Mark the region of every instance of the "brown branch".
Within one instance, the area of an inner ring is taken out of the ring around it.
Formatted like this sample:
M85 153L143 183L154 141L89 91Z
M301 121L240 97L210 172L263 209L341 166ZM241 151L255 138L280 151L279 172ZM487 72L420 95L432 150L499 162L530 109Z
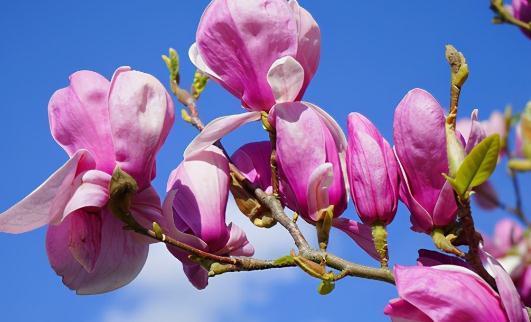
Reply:
M513 16L504 6L503 0L491 0L490 7L493 12L497 14L493 21L496 23L506 23L514 25L528 31L531 31L531 22L526 22L518 19Z
M493 289L497 289L494 278L487 272L482 263L479 254L479 246L482 241L481 234L476 231L470 207L470 200L463 200L460 198L456 198L458 205L458 215L464 238L469 249L465 257L467 261L474 269Z
M394 284L394 278L390 270L385 268L375 268L353 263L332 254L312 249L294 220L285 214L284 209L276 195L271 195L251 183L229 159L229 166L231 171L248 191L256 197L258 201L270 210L273 218L283 226L290 234L299 252L299 256L319 264L324 261L327 266L340 271L340 273L334 276L334 280L338 280L346 276L352 276L383 281ZM162 242L179 248L193 255L210 260L214 262L210 267L209 275L214 276L229 272L253 271L298 266L295 262L287 260L282 261L266 260L244 257L229 257L215 255L198 249L152 230L137 226L134 231ZM200 131L205 127L200 119L195 98L187 91L172 83L172 90L178 99L190 112L187 121ZM272 145L271 165L274 170L272 183L274 190L278 192L278 175L276 171L276 155L275 150L276 137L272 127L269 135ZM215 144L229 157L220 141Z

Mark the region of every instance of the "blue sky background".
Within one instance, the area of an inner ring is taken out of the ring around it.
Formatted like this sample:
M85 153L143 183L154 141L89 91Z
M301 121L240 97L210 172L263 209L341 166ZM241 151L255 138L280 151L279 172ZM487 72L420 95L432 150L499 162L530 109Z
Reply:
M465 53L472 73L462 95L461 116L469 115L473 107L480 107L480 117L486 118L493 109L501 109L509 102L518 110L531 98L531 42L512 26L493 26L487 1L333 1L302 0L301 4L311 11L321 27L323 37L321 65L304 99L326 108L344 127L347 114L352 111L361 112L371 119L390 140L394 107L409 90L417 86L428 90L445 106L448 101L448 68L444 60L444 44L451 43ZM66 154L54 142L49 132L47 102L55 90L68 85L68 75L80 69L92 69L110 78L117 67L124 65L152 74L165 82L168 74L159 56L172 46L182 54L182 77L184 85L190 80L193 70L185 54L194 37L199 18L208 1L58 0L54 1L5 1L0 12L0 137L1 158L0 211L5 210L30 192L66 160ZM330 321L385 321L382 310L386 302L396 294L392 287L379 282L351 279L342 281L331 295L323 297L316 293L317 282L299 272L266 272L216 278L211 284L213 291L198 293L185 283L178 264L165 257L161 249L157 248L140 280L116 292L98 296L77 296L63 286L49 266L44 247L45 228L22 235L0 235L0 307L4 321L110 322L127 320L128 312L140 322L153 320L178 321L287 321L325 322ZM430 247L430 238L409 231L408 211L402 207L390 229L391 261L407 264L415 263L417 247ZM182 151L195 134L191 127L178 119L159 158L156 186L162 193L168 173L180 162ZM206 121L218 116L240 112L239 102L212 83L200 101L202 119ZM233 150L245 142L267 138L259 125L250 125L224 140L228 149ZM344 236L334 234L332 250L356 261L367 263L372 262ZM513 203L511 188L502 166L493 177L503 200ZM488 232L503 213L475 211L478 227ZM281 229L270 233L259 232L260 246L276 243L279 254L289 251L290 245L278 244ZM528 189L524 187L524 201L529 207ZM528 186L530 177L522 177L521 183ZM353 206L344 214L354 218Z

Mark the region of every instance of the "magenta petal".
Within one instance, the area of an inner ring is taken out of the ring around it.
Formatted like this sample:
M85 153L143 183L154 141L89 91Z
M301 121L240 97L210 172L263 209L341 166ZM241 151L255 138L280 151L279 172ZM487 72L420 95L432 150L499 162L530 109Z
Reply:
M380 258L376 250L372 237L372 230L370 226L351 220L344 218L335 218L333 221L333 226L343 231L350 237L368 254L375 259L379 260Z
M469 134L466 140L466 144L465 149L466 153L468 153L479 143L486 137L486 132L482 124L478 120L478 109L474 109L471 115L471 118Z
M209 122L197 137L192 140L184 152L185 159L193 157L197 153L204 150L229 133L241 126L247 123L260 120L261 116L260 112L249 112L240 114L221 117Z
M529 322L529 317L527 313L524 309L518 292L510 276L504 269L499 262L490 255L482 250L480 250L480 255L486 269L494 276L500 297L510 322Z
M423 249L418 250L419 257L417 260L418 265L427 266L447 265L447 264L451 265L455 265L465 267L470 269L469 264L463 260L455 256L452 256L434 251Z
M51 132L56 141L61 145L70 156L80 149L86 149L92 154L96 161L98 169L110 173L114 167L114 149L110 129L109 113L107 100L110 83L106 78L94 72L88 71L80 71L70 75L70 85L55 92L49 103L49 116Z
M76 175L80 169L87 169L95 166L94 160L88 151L81 150L76 153L58 170L53 174L39 187L29 195L6 211L0 217L0 231L11 233L23 233L61 219L63 214L63 210L75 188L72 186Z
M397 210L398 196L398 166L393 152L389 144L381 135L376 128L369 120L359 113L351 113L348 117L348 133L349 143L347 151L347 170L350 186L350 191L359 216L365 224L373 224L376 220L388 225L392 221Z
M47 233L46 244L47 253L52 267L58 275L62 277L64 284L79 294L97 294L112 291L129 283L138 275L146 260L149 247L147 243L138 242L134 232L124 230L122 222L105 209L96 215L101 216L101 250L92 271L88 273L73 256L69 247L72 233L71 222L73 216L69 216L61 224L50 226Z
M202 267L195 263L191 262L189 263L183 263L183 268L184 272L188 279L192 284L195 287L200 290L205 289L208 284L208 272Z
M393 322L434 322L429 317L417 308L408 302L399 298L391 300L388 304L384 309L384 314L390 316Z
M443 270L444 266L440 266L441 269L420 266L416 267L405 267L396 265L394 271L396 284L400 298L414 306L435 321L442 322L479 322L490 321L503 322L507 320L499 298L495 292L484 282L480 278L470 271L461 267L448 265L451 271Z
M457 205L455 199L454 191L451 185L447 182L445 182L441 190L436 202L435 207L433 211L433 223L435 226L442 227L446 226L452 223L455 219L457 211Z
M512 9L514 16L518 19L522 21L527 22L531 21L531 3L527 0L513 0L512 3ZM529 38L531 39L531 32L527 30L521 29L524 34Z
M171 98L162 84L151 75L132 70L127 67L121 67L114 73L109 94L109 107L110 119L117 164L126 172L134 177L141 190L148 186L154 175L156 154L164 142L174 121L174 106Z
M496 224L494 234L494 243L496 247L500 253L505 254L510 251L513 247L522 241L524 237L524 231L520 225L514 221L510 219L502 219Z
M297 53L297 25L291 9L285 0L261 0L239 1L213 0L203 14L198 29L196 39L200 55L212 71L219 76L222 85L234 95L242 100L243 105L252 110L261 110L268 111L275 102L271 89L267 81L267 73L272 64L281 57L290 56L294 57Z
M518 279L517 284L518 291L522 299L526 306L531 306L531 267L527 267Z
M254 184L258 185L260 187L265 191L271 186L271 169L270 165L271 145L270 141L263 141L259 142L255 142L246 144L241 147L231 156L231 160L247 179Z

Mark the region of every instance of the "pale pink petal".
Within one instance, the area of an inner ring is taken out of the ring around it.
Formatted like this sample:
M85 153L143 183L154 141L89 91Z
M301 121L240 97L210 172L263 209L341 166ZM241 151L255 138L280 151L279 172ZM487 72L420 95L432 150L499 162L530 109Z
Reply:
M108 188L110 183L111 177L109 174L98 170L90 170L82 175L81 179L82 183L77 188L65 207L62 216L64 218L71 213L82 208L101 208L105 206L109 199L109 193Z
M260 120L261 116L261 112L247 112L245 113L221 117L214 120L207 124L201 133L192 140L184 152L185 159L191 158L196 154L204 150L229 133L241 126L247 123Z
M71 218L67 221L70 223L70 237L68 241L68 247L75 260L84 268L86 272L93 272L101 251L101 243L102 221L99 211L92 213L81 210L74 213L70 214Z
M368 254L375 259L379 260L380 258L376 250L372 237L372 230L370 226L351 220L344 218L335 218L333 221L333 226L341 230L347 234L351 238Z
M188 53L189 57L189 58L196 68L207 74L213 79L219 82L220 81L220 77L206 65L198 50L197 45L196 43L193 43L189 49Z
M229 234L225 221L225 215L229 186L229 170L228 161L219 148L213 146L182 162L172 174L168 185L171 191L177 191L173 198L173 205L172 209L174 221L181 220L187 229L183 232L190 233L198 237L208 245L210 251L217 251L225 246L229 238Z
M73 183L78 172L85 169L93 168L95 163L90 153L85 150L81 150L76 153L58 170L47 179L43 184L22 200L0 215L0 231L11 233L21 233L33 230L47 224L60 220L62 216L64 208L74 191Z
M238 226L232 223L228 225L229 236L230 236L225 247L215 253L222 255L239 256L250 256L254 255L254 247L250 244L244 231Z
M174 121L174 110L173 101L162 84L151 75L136 71L132 71L129 67L121 67L114 73L109 94L109 111L117 164L126 172L135 178L141 190L147 187L153 178L155 167L155 157L165 140Z
M149 247L147 243L140 243L135 237L136 233L122 229L124 224L104 208L99 214L92 214L101 216L101 250L92 271L88 273L74 257L70 248L72 235L79 232L72 229L71 223L73 216L68 216L61 224L50 226L47 233L46 244L47 253L52 267L58 275L62 277L64 284L79 294L97 294L112 291L129 283L138 275L146 260Z
M278 59L273 63L268 72L267 77L268 82L271 87L276 103L282 103L295 101L300 92L304 82L304 69L292 56L287 56Z
M327 208L330 204L328 190L333 181L333 171L331 163L324 163L315 169L310 176L308 183L307 193L308 215L313 222L318 220L319 211Z
M115 161L114 150L111 134L107 99L110 83L106 78L94 72L88 71L80 71L70 75L70 85L55 92L50 100L48 109L51 132L54 138L65 150L71 156L80 149L86 149L91 153L96 161L96 168L109 173L113 170Z

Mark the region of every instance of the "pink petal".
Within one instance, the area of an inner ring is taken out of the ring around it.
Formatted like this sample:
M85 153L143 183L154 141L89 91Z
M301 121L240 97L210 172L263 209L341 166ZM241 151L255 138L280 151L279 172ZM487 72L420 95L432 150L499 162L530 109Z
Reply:
M56 141L61 145L70 156L82 148L90 151L96 161L97 169L111 173L114 167L114 149L111 134L107 98L110 85L109 81L97 73L89 71L80 71L70 75L70 85L55 92L49 103L49 116L51 132Z
M273 63L268 72L267 77L268 82L271 87L276 103L282 103L295 101L303 85L304 79L304 69L292 56L287 56L278 59Z
M471 272L459 266L450 266L456 269L449 272L442 267L438 269L420 266L416 267L405 267L397 265L394 270L396 284L400 298L414 306L436 322L460 322L507 321L499 297L491 288L478 277Z
M436 226L443 227L449 225L455 221L457 210L457 206L454 191L451 185L446 181L441 190L436 202L432 217L433 217L433 224Z
M208 245L210 251L217 251L225 246L229 238L229 234L225 221L225 214L228 196L229 184L229 175L228 160L217 147L212 147L182 162L172 173L168 183L169 191L176 191L172 202L174 219L182 220L192 234L198 237Z
M46 248L51 265L57 274L62 277L64 284L79 294L97 294L112 291L129 283L138 275L146 260L149 248L148 244L138 242L134 232L124 230L122 222L104 208L98 215L101 217L101 233L100 252L92 271L88 273L74 257L69 247L72 235L79 232L72 229L71 223L73 216L69 216L61 224L50 226L47 233Z
M333 226L341 230L347 234L351 238L368 254L375 259L379 260L380 258L376 250L372 237L372 230L370 226L351 220L344 218L335 218L333 221Z
M524 232L522 228L519 224L514 221L510 219L502 219L496 224L494 234L494 243L496 247L500 253L505 254L511 250L514 246L518 244L523 240L524 236Z
M201 56L197 47L197 43L193 43L189 49L188 53L189 57L189 58L196 68L209 75L210 78L214 79L219 82L221 81L219 76L213 71L208 67Z
M271 186L271 169L270 165L271 145L270 141L262 141L260 142L255 142L246 144L241 147L231 156L231 160L247 179L254 184L256 184L265 191Z
M267 81L267 73L273 62L282 57L289 56L295 57L297 53L297 26L292 11L285 0L262 0L240 1L214 0L206 9L201 19L197 33L197 45L200 54L206 64L218 75L225 87L234 95L242 100L243 105L252 110L262 110L267 111L274 105L275 101L270 87Z
M94 271L94 268L101 251L101 242L102 220L99 212L92 213L85 211L78 211L69 215L72 217L67 221L70 225L70 237L68 241L68 247L73 258L89 273Z
M432 214L441 189L446 181L441 174L448 172L448 166L446 144L444 111L438 102L426 91L419 89L413 89L406 95L396 108L394 120L394 137L396 154L403 168L412 196L428 213Z
M161 201L159 196L155 189L151 185L149 187L139 192L133 196L131 208L131 212L134 217L142 226L146 227L150 227L155 222L162 224L164 220L162 213Z
M250 244L244 231L238 226L232 223L228 227L229 232L230 236L225 247L216 253L222 255L239 256L250 256L254 255L254 247Z
M290 5L297 23L298 35L298 46L296 60L301 64L304 69L304 84L297 100L301 100L306 89L317 70L319 64L321 40L321 35L319 27L310 13L299 5L296 0L289 0L289 5Z
M479 143L486 137L486 133L484 128L482 124L478 120L478 109L474 109L471 115L471 123L468 137L467 137L465 149L466 153L468 153Z
M527 313L524 309L518 292L509 274L504 269L499 262L490 255L482 250L480 250L481 259L487 270L490 271L494 278L504 307L510 322L529 322L529 317Z
M429 317L417 308L408 302L399 298L391 300L388 304L384 309L384 314L390 316L393 322L434 322Z
M358 213L364 223L371 224L378 220L386 224L391 222L396 212L398 199L398 167L395 157L391 148L372 123L362 115L358 113L351 113L348 117L348 131L349 143L347 151L347 168L350 185L350 191Z
M117 164L126 172L135 178L141 190L147 187L153 178L155 167L155 156L164 142L174 121L174 108L172 100L162 84L151 75L132 70L128 67L121 67L114 73L109 94L109 111Z
M517 284L518 291L522 299L526 306L531 306L531 267L527 267L518 279Z
M78 172L83 169L93 168L95 163L90 153L85 150L80 150L73 155L66 163L53 174L39 187L29 195L6 211L0 217L0 231L11 233L21 233L33 230L49 223L59 221L62 217L63 211L67 203L77 187L73 186L75 177Z
M333 181L333 171L331 163L324 163L315 169L310 176L308 183L307 193L308 215L313 222L318 220L319 211L325 209L330 206L328 190Z
M247 123L260 120L261 116L260 112L246 112L246 113L221 117L214 120L209 123L197 137L192 140L184 152L185 159L192 158L195 154L204 150L229 133L241 126Z
M109 193L108 188L110 183L111 177L109 174L98 170L90 170L83 174L81 178L82 182L77 188L65 207L62 216L64 218L74 211L84 208L101 208L105 206L109 199Z

